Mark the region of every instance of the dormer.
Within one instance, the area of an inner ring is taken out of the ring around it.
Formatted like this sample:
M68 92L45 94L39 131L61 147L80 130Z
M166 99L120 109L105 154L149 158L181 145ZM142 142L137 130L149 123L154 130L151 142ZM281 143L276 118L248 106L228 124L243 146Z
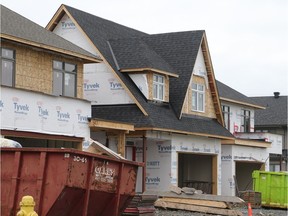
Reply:
M127 73L128 75L143 94L147 100L157 102L169 102L169 83L170 77L178 77L173 68L159 55L148 45L140 38L128 38L130 39L125 39L109 40L110 49L113 56L114 61L118 69L122 73Z
M203 117L214 118L218 119L219 122L223 122L221 114L220 103L214 75L213 69L210 57L207 43L205 35L199 47L192 74L189 84L184 103L183 110L183 114L203 116Z

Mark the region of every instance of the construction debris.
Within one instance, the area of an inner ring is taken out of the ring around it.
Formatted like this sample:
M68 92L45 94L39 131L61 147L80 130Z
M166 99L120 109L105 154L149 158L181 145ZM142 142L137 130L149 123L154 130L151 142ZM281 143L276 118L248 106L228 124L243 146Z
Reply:
M154 203L157 199L158 198L157 195L148 194L147 196L144 192L144 194L139 194L135 195L127 207L122 214L122 216L139 216L137 215L144 216L154 216L155 210Z
M126 160L125 158L118 154L113 151L102 144L90 138L89 141L89 147L87 149L83 149L83 151L84 151L100 155L104 155L113 157L114 158Z
M231 196L226 196L206 194L200 194L203 192L197 190L193 188L188 188L186 187L182 188L178 188L174 186L170 187L171 191L165 192L160 192L156 195L159 197L153 206L168 209L176 209L197 212L213 214L217 215L236 216L242 216L243 214L237 210L231 209L232 204L243 204L244 202L243 200L237 197Z

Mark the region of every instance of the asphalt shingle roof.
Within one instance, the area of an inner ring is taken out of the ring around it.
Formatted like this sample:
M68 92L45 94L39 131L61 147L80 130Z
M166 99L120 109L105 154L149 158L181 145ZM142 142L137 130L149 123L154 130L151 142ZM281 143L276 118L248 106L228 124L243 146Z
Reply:
M216 119L207 118L205 117L186 115L179 119L176 116L169 104L151 104L150 108L153 110L148 117L143 115L139 109L134 103L130 105L125 105L103 106L92 106L92 116L95 118L104 119L114 121L122 121L122 123L125 118L125 123L129 123L133 124L138 128L158 128L170 130L186 131L187 132L204 134L219 136L228 137L232 138L233 136L227 129L223 127L218 123Z
M162 70L167 72L174 73L174 69L160 56L140 38L130 38L126 39L108 40L111 46L119 67L121 69L125 69L146 68L150 68Z
M279 96L279 98L275 98L274 96L265 96L263 97L251 97L251 100L252 99L266 108L267 109L261 110L255 110L255 126L286 126L287 128L287 111L288 113L287 104L288 96Z
M149 46L153 47L156 52L175 69L175 73L180 76L178 78L172 77L170 79L170 98L169 100L175 111L177 116L180 117L184 101L190 80L191 80L192 73L203 36L206 31L200 30L198 31L192 31L158 34L152 35L143 39Z
M45 45L59 49L59 48L68 51L72 52L76 54L81 54L89 57L96 58L100 58L83 49L70 42L55 34L49 31L37 24L24 17L9 9L2 5L0 5L1 15L1 34L3 34L26 40L32 42Z
M218 92L219 92L220 97L224 98L229 99L240 102L257 106L261 106L260 104L256 102L253 98L250 98L239 92L235 90L230 87L219 81L217 81Z
M214 119L204 118L194 118L182 116L180 121L181 110L192 74L193 69L203 36L205 31L193 31L158 34L150 35L104 19L65 5L65 7L94 44L130 91L148 114L146 117L136 105L118 106L93 106L92 117L125 122L132 123L137 127L143 127L164 128L190 132L194 132L206 134L210 133L214 135L232 137L232 135ZM160 105L149 102L134 83L127 73L120 72L119 69L135 68L146 67L146 66L165 71L171 72L180 76L178 78L170 77L169 104Z

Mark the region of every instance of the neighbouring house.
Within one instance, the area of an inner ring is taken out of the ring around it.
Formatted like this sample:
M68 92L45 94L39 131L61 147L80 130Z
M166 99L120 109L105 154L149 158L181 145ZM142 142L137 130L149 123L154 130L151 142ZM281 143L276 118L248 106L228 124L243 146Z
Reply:
M282 137L282 155L279 151L277 154L270 153L270 171L287 171L288 146L288 142L287 121L287 111L288 113L287 104L288 96L281 96L279 92L274 92L274 96L250 97L257 103L262 105L266 109L262 110L255 110L255 132L268 133L277 134Z
M83 143L90 138L90 130L88 124L88 118L91 117L91 102L83 99L83 64L96 63L101 62L100 58L51 32L11 10L1 5L1 90L0 109L1 123L1 137L9 138L19 142L24 147L54 147L58 148L62 147L82 149Z
M99 55L104 62L97 64L84 65L84 98L92 102L92 116L89 124L92 138L99 141L129 159L145 162L145 166L139 173L137 181L137 191L154 190L167 190L171 184L181 187L189 186L201 189L206 193L221 194L221 141L234 140L233 135L225 128L222 113L217 87L205 31L192 31L157 34L150 35L62 4L47 26L47 29L79 46L95 55Z
M238 191L252 190L253 185L252 174L253 170L264 170L269 171L269 163L271 167L271 155L279 155L282 151L282 136L272 133L254 131L256 118L254 114L265 110L265 106L257 101L244 95L221 82L217 81L225 126L235 137L235 140L223 140L222 143L221 161L222 167L222 195L237 195Z

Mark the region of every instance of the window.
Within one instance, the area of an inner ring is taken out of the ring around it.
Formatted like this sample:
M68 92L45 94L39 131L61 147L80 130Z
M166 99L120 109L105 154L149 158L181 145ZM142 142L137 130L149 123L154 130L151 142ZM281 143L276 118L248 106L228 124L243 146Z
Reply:
M228 106L223 105L222 108L223 116L226 129L230 131L230 107Z
M154 73L153 78L153 99L159 100L163 101L164 99L164 85L165 81L164 76L159 75L155 75Z
M241 110L241 127L240 132L250 132L250 111L248 110Z
M53 94L56 95L60 95L74 97L76 96L76 79L77 67L75 64L71 64L59 61L53 61Z
M15 84L15 51L10 49L2 48L1 49L1 85L12 86L16 85Z
M205 90L204 85L193 83L192 84L192 109L193 111L197 111L204 112L205 110Z

